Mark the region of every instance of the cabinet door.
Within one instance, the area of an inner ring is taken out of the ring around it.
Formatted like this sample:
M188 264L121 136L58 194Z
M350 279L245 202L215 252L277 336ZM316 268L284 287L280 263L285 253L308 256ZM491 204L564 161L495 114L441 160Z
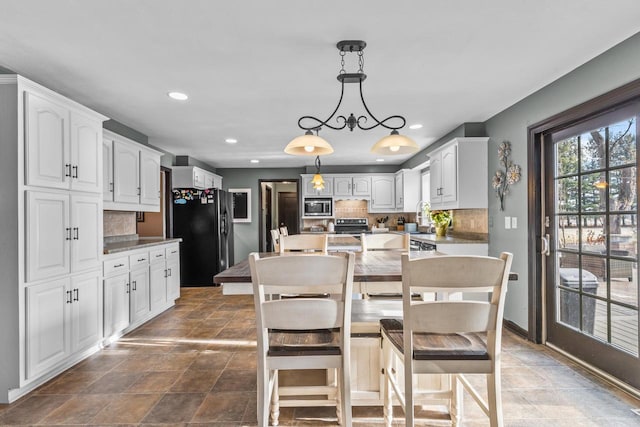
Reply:
M134 323L148 314L150 310L149 299L149 268L141 268L130 272L130 315L131 323Z
M45 283L26 287L26 366L26 378L33 378L48 371L51 367L64 360L71 352L70 338L70 307L72 298L68 288L69 278L63 278Z
M367 176L365 177L354 177L352 181L352 196L358 196L371 197L371 177Z
M27 201L26 248L26 277L27 282L59 275L70 273L70 245L72 232L69 219L69 196L64 194L28 191L26 197Z
M142 150L140 153L140 204L159 206L160 204L160 157L158 154L152 153Z
M152 263L149 269L150 275L150 297L151 311L154 311L166 304L167 298L167 277L168 273L165 267L165 262L155 262L157 263Z
M403 180L404 177L402 172L398 172L395 176L395 207L402 210L404 201L403 198L404 193Z
M206 175L205 171L194 167L193 170L193 187L197 189L205 189L205 175Z
M114 202L132 203L139 204L139 150L131 145L117 141L113 141L114 172Z
M125 329L129 324L130 302L130 293L129 274L125 273L114 277L110 277L104 280L104 336L109 337L114 334Z
M442 151L442 179L441 188L442 202L445 203L457 201L458 197L457 186L458 188L457 151L457 145L455 144Z
M102 311L103 311L100 275L98 272L91 273L71 278L72 305L70 305L71 309L71 351L76 352L90 347L98 343L102 336Z
M437 208L442 202L442 162L441 151L430 156L430 202L431 208Z
M214 175L213 178L213 188L217 188L222 189L222 177L218 175Z
M103 190L101 182L102 178L102 127L100 122L77 113L71 113L71 164L72 171L71 190L99 193Z
M71 229L72 233L71 256L71 271L75 272L95 268L99 268L103 249L102 200L96 196L85 196L71 195Z
M71 168L69 148L69 110L37 95L25 92L25 122L26 184L30 185L65 189L69 188L71 173Z
M333 180L334 185L333 192L335 196L352 196L352 177L334 177Z
M180 297L180 264L179 257L167 259L166 265L167 273L167 301L174 301Z
M104 139L102 148L103 174L102 184L103 200L106 201L113 201L114 190L113 171L113 140Z
M205 183L204 185L205 189L215 188L214 180L214 176L211 174L205 174Z
M395 199L394 195L395 181L393 174L386 176L372 176L371 210L387 210L391 211L395 209Z

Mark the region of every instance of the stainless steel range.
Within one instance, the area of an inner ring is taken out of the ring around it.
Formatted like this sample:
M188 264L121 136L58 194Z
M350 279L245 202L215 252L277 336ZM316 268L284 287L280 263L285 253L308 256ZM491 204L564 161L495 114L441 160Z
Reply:
M366 218L337 218L335 224L335 234L348 234L357 235L369 232L368 219Z

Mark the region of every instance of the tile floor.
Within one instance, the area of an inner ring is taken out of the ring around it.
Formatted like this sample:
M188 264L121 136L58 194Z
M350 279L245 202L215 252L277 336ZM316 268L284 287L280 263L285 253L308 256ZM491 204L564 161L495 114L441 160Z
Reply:
M222 296L220 288L182 288L182 296L176 306L11 405L0 405L0 425L167 425L256 426L255 324L252 298L247 296ZM640 417L630 410L640 407L640 402L600 381L566 359L541 346L533 345L506 331L504 340L503 393L505 425L514 427L581 426L640 426ZM330 408L282 408L279 425L336 426L335 412ZM354 426L383 425L381 409L355 407ZM476 427L489 425L486 418L472 402L465 404L465 426ZM404 425L399 409L394 425Z

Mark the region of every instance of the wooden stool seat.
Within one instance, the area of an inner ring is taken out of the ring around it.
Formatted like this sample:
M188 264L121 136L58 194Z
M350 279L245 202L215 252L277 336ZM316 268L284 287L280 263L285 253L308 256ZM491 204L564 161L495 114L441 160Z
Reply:
M293 330L273 330L269 332L269 345L268 356L288 356L311 355L341 355L339 330L325 329L323 330L309 330L305 331Z

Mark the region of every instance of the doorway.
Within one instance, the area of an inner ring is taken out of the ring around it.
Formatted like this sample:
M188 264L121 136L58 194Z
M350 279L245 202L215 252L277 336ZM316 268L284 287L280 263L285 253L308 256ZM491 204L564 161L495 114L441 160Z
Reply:
M290 234L297 234L300 230L300 189L299 180L283 179L273 179L271 180L259 180L260 219L259 221L260 251L265 252L271 251L273 247L271 240L271 230L276 229L283 225L287 227Z
M528 233L541 239L530 239L530 250L535 252L530 268L530 337L552 346L634 388L640 389L640 357L638 259L638 179L637 136L640 131L640 82L636 82L636 95L629 100L629 92L617 95L626 98L622 102L611 104L615 96L608 94L530 128L530 187L537 196L530 193L530 216L538 219Z

